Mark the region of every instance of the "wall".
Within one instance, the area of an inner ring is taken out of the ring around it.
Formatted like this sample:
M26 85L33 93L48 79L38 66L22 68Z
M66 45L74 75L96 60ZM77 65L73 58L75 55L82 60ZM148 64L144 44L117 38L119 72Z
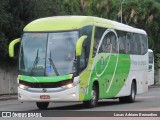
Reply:
M156 70L155 71L155 85L160 85L160 69Z
M18 74L17 69L16 67L11 67L10 65L0 64L0 94L13 94L17 93L17 72Z

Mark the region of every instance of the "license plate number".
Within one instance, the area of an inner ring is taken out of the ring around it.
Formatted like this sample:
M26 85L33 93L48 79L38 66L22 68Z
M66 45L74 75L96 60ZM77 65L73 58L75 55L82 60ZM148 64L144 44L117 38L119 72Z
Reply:
M42 95L41 94L40 99L50 99L50 96L48 95Z

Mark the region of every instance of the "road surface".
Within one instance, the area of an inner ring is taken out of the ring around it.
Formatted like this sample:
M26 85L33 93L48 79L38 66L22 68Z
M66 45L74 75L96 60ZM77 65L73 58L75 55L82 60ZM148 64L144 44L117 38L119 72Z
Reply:
M95 108L85 108L82 103L50 103L48 110L47 109L46 112L49 110L53 112L58 110L62 111L63 110L68 111L72 110L73 111L160 111L160 87L151 87L148 92L138 95L137 95L135 103L119 103L118 99L112 100L103 100L99 101L99 105ZM25 111L29 112L30 111L39 112L39 111L35 103L31 102L26 102L22 103L17 100L7 100L5 101L0 101L0 111ZM155 120L160 120L160 118L155 118ZM67 120L67 118L64 119Z
M118 99L112 100L101 100L96 108L85 108L82 103L50 103L48 110L68 110L85 111L160 111L160 87L152 87L150 88L149 88L148 92L138 95L137 95L135 103L119 103ZM26 102L22 103L17 100L6 100L4 101L0 101L0 111L29 111L33 110L38 111L36 104L33 102Z

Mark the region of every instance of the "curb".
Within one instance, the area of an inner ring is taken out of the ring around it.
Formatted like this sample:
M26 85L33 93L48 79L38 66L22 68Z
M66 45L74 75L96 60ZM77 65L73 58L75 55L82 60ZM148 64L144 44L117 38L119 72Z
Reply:
M150 88L160 88L160 85L152 85L150 86L148 87Z
M18 95L0 95L0 101L11 100L13 100L18 99Z

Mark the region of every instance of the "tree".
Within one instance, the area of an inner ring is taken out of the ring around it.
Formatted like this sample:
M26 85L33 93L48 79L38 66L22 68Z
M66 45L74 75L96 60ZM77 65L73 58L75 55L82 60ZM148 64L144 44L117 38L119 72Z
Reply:
M120 4L121 4L120 0L1 0L0 5L0 54L0 58L8 59L8 43L15 38L21 37L22 31L25 25L34 20L43 17L53 16L60 15L83 15L96 16L105 18L113 20L120 20L121 13ZM149 42L149 48L153 49L156 54L160 51L160 47L159 49L160 43L160 21L160 1L158 0L125 0L123 4L123 22L126 24L139 28L146 30L148 34Z

